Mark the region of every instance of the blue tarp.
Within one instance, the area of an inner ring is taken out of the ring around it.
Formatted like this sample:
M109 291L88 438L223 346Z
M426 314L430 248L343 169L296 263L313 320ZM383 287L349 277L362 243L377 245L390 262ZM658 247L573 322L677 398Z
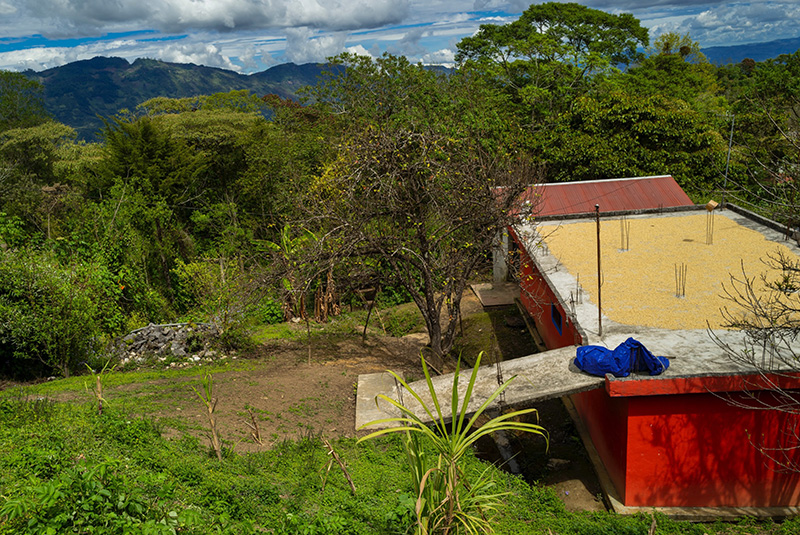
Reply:
M656 357L640 342L633 338L629 338L613 350L600 346L578 346L575 363L578 368L593 375L605 376L608 372L618 377L627 377L632 371L649 371L650 375L658 375L668 368L670 362L663 356Z

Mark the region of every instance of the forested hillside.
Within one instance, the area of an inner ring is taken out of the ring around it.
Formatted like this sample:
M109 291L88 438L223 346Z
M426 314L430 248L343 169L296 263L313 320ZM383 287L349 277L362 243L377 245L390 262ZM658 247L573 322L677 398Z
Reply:
M327 66L320 64L297 65L290 63L277 65L265 71L244 75L228 70L190 64L179 64L150 59L138 59L131 64L126 59L110 57L97 57L90 60L78 61L39 72L29 71L23 73L30 79L41 83L44 88L46 110L57 120L75 129L80 139L98 141L103 125L102 118L112 116L122 109L134 109L139 103L158 96L180 98L246 89L257 95L276 94L282 97L297 99L297 91L303 87L316 84L318 77ZM793 51L800 48L800 38L762 43L702 49L709 61L717 65L736 63L747 57L760 61L776 57L785 51ZM449 72L446 67L428 67L441 72Z
M101 357L103 344L116 335L152 322L188 319L216 322L231 345L248 321L290 318L327 314L334 288L342 303L357 289L381 285L416 303L425 319L433 351L442 355L451 350L465 284L482 263L497 229L537 214L516 209L516 194L528 183L670 174L698 201L727 194L727 200L742 203L796 226L797 115L800 92L800 53L718 67L708 62L689 35L666 34L654 41L632 15L613 15L572 4L532 5L519 20L503 26L486 25L458 45L457 68L450 73L436 72L389 55L375 60L348 55L330 59L333 72L316 81L316 67L273 69L283 83L310 84L308 106L287 98L266 74L233 79L224 71L141 60L91 59L92 85L85 85L66 67L29 76L0 72L0 373L66 375ZM101 114L97 142L81 141L75 129L64 124L79 107ZM218 92L218 84L242 89Z
M121 58L96 57L90 60L80 61L38 72L28 71L23 73L30 79L41 83L44 88L44 103L46 109L56 120L75 128L80 139L97 140L103 126L102 118L114 116L121 109L133 109L139 104L151 98L162 96L180 98L246 89L257 95L276 94L286 98L295 97L299 88L314 84L324 66L317 64L296 65L284 64L253 75L243 75L227 70L189 64L178 64L140 58L132 64Z

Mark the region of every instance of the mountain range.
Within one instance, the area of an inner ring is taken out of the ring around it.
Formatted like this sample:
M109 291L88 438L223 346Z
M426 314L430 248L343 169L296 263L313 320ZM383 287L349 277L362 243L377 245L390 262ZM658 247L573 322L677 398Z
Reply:
M800 38L791 38L759 43L755 43L739 45L727 46L709 47L701 50L710 62L717 65L723 65L733 63L740 63L743 59L748 58L752 59L758 62L778 57L783 54L790 54L800 49Z
M55 119L76 129L80 139L96 140L103 126L103 118L111 117L123 109L134 110L138 104L158 96L180 98L246 89L260 96L273 93L285 98L295 98L298 89L307 85L313 85L326 66L322 64L297 65L290 63L278 65L262 72L246 75L227 70L191 64L178 64L149 59L138 59L132 63L122 58L108 57L96 57L89 60L78 61L38 72L25 71L26 76L43 84L45 106Z
M316 83L319 76L326 68L325 64L312 63L301 65L290 63L275 66L265 71L247 75L228 70L192 64L179 64L150 59L138 59L131 63L122 58L108 57L96 57L37 72L25 71L28 77L43 83L46 107L55 119L76 129L80 139L96 140L103 126L103 118L111 117L123 109L133 110L140 103L158 96L178 98L247 89L260 96L273 93L285 98L296 98L298 89ZM761 61L800 49L800 38L753 44L706 48L701 50L711 62L719 65L740 62L745 58Z

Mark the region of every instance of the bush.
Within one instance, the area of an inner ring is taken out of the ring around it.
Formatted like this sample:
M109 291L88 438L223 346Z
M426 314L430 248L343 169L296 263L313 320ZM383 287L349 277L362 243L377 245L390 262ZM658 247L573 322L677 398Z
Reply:
M387 286L382 288L376 297L378 305L382 308L387 308L411 302L412 301L412 297L408 290L399 286Z
M261 324L268 325L272 325L284 322L284 316L283 309L280 303L270 298L262 300L257 306L254 315L255 319Z
M242 269L236 262L221 263L208 261L195 261L188 264L178 260L176 266L172 271L178 282L179 292L186 295L186 305L194 308L206 321L213 323L223 337L229 331L238 331L243 334L243 320L252 314L252 310L260 300L260 276L255 269L251 270ZM231 333L232 338L238 338L240 334Z
M188 515L180 515L175 511L163 511L153 507L129 484L120 461L107 461L90 466L79 466L67 468L57 479L32 486L24 490L23 496L7 500L0 510L0 516L6 517L9 525L18 533L44 534L69 532L118 534L141 533L164 534L175 533L175 528L187 524Z
M13 376L22 377L46 373L54 373L66 376L96 355L103 346L107 336L119 331L125 322L116 302L116 286L109 282L105 268L91 264L61 266L51 253L23 249L0 252L0 372Z

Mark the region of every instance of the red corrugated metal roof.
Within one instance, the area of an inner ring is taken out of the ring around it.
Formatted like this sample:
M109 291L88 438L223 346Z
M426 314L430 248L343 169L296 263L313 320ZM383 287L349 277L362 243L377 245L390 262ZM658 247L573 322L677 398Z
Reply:
M536 205L535 213L540 217L595 212L595 205L599 203L601 212L667 208L693 205L691 200L671 176L626 178L533 185L526 194L526 198Z

